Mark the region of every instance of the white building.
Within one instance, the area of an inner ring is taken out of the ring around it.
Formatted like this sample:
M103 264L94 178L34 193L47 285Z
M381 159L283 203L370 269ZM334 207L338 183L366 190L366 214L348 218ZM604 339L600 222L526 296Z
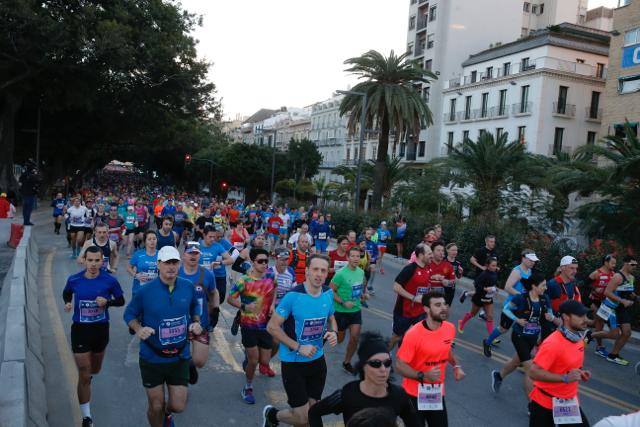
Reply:
M595 142L599 137L602 115L602 94L604 90L608 60L609 33L572 24L562 24L552 29L537 30L528 37L475 54L465 61L457 77L446 81L443 93L443 114L438 118L443 124L440 128L439 140L444 142L439 155L445 155L449 145L455 145L467 138L474 140L484 131L498 135L509 133L509 140L518 140L525 144L529 152L544 155L552 155L559 151L570 153L578 146Z
M565 22L577 23L586 19L586 10L587 0L534 0L525 2L514 0L410 0L407 46L411 58L417 60L423 68L431 70L438 76L438 80L426 84L421 88L423 96L427 100L433 114L434 124L429 128L420 132L419 138L412 139L398 148L398 156L404 149L405 159L421 163L439 155L444 141L441 140L443 108L442 92L447 86L447 81L459 77L460 65L471 55L489 48L514 41L533 30L545 28L550 25Z
M324 177L329 181L341 181L341 177L332 173L334 168L345 163L347 158L346 153L347 123L348 117L340 117L339 107L344 95L336 95L328 99L311 105L311 127L309 133L309 138L317 147L323 158L318 175L317 176Z

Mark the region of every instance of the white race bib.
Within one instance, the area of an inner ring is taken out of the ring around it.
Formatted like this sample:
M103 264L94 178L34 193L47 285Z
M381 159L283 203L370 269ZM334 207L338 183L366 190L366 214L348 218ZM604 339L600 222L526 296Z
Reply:
M336 272L348 265L348 261L341 261L337 260L335 261L334 262L334 269Z
M553 415L554 423L558 425L569 424L582 424L582 419L579 405L577 398L567 399L562 399L554 397L552 398L553 406Z
M418 405L418 410L425 411L436 411L443 410L443 403L442 384L419 384L418 389L418 395L417 399Z
M326 240L327 236L326 238L326 233L324 232L319 232L318 235L318 239L321 240Z
M602 302L596 314L601 318L604 320L608 320L609 318L613 313L613 309L605 304L606 303Z

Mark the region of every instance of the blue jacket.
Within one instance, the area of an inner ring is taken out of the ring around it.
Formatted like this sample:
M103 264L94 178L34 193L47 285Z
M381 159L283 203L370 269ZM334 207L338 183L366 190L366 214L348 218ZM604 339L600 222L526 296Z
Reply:
M199 307L195 289L191 282L178 277L173 292L169 292L168 287L158 277L144 285L135 295L125 310L124 319L127 324L134 319L139 319L144 326L154 329L155 333L146 340L140 342L140 358L151 363L170 363L190 358L190 346L188 340L188 327L191 322L192 316L198 314ZM164 357L157 354L149 345L153 345L157 349L181 348L177 357ZM148 340L152 344L146 344Z
M311 232L314 239L315 240L326 240L330 238L331 236L331 232L329 224L325 223L321 224L317 222L314 222L311 228ZM324 233L324 238L319 237L319 233Z
M366 249L370 257L370 262L373 263L377 262L377 259L379 254L378 247L377 243L372 241L373 240L365 240L366 244Z

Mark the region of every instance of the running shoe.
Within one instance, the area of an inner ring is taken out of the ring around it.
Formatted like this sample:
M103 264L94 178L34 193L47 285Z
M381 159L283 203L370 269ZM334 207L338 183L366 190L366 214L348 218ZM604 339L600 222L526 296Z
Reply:
M262 427L274 427L278 426L277 415L278 409L271 405L266 405L263 409L263 422Z
M348 373L352 375L356 375L357 372L356 371L352 365L348 362L343 362L342 366L344 370Z
M458 320L457 323L457 329L460 334L464 334L464 329L462 325L462 320Z
M498 393L500 389L502 381L502 377L501 377L499 372L493 369L492 374L492 380L491 387L494 393Z
M468 293L467 291L463 291L461 297L460 295L459 300L461 304L464 303L467 297Z
M608 353L605 347L604 346L602 347L596 347L595 354L596 354L602 357L606 358L608 357Z
M501 339L497 338L496 339L495 338L491 344L492 346L496 346L496 345L501 343Z
M486 315L484 311L481 311L479 315L479 318L485 321L487 320Z
M259 366L259 370L260 374L270 377L275 377L275 372L271 369L269 365L265 365L261 364Z
M174 419L173 418L172 414L165 414L165 419L163 425L163 427L175 427Z
M196 366L192 363L190 363L189 368L189 384L194 385L198 382L199 375Z
M242 390L241 393L242 399L248 404L255 404L255 398L253 394L253 389L245 386Z
M373 287L369 287L368 289L368 293L371 295L375 295L375 289L374 291Z
M486 357L490 358L492 357L491 346L486 340L484 340L482 341L483 347L483 352Z
M91 417L84 417L82 421L82 427L93 427L94 425Z
M613 357L609 356L605 357L608 362L615 363L622 366L626 366L629 365L629 361L628 361L620 356L620 355Z

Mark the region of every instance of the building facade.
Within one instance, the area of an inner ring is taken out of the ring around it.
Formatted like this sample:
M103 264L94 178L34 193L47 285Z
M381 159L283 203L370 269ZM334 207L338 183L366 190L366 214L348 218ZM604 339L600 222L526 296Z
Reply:
M628 0L624 5L614 10L614 31L610 47L610 60L609 71L604 94L604 101L606 105L602 126L602 135L622 134L625 121L630 122L637 135L640 118L640 0Z
M445 142L439 154L446 155L449 149L467 138L475 140L485 131L498 136L507 134L510 141L516 140L524 144L529 152L550 157L559 152L572 153L578 146L596 142L600 136L603 107L603 97L608 61L609 37L607 32L571 24L562 24L552 29L537 30L528 37L478 53L463 63L461 77L449 80L443 93L444 112L440 118L443 123L439 139Z
M332 173L333 168L346 163L347 116L341 117L339 113L339 107L344 95L335 95L328 99L311 105L311 125L309 133L309 138L317 147L323 158L317 177L323 177L329 181L336 181L340 182L343 179L338 175Z

